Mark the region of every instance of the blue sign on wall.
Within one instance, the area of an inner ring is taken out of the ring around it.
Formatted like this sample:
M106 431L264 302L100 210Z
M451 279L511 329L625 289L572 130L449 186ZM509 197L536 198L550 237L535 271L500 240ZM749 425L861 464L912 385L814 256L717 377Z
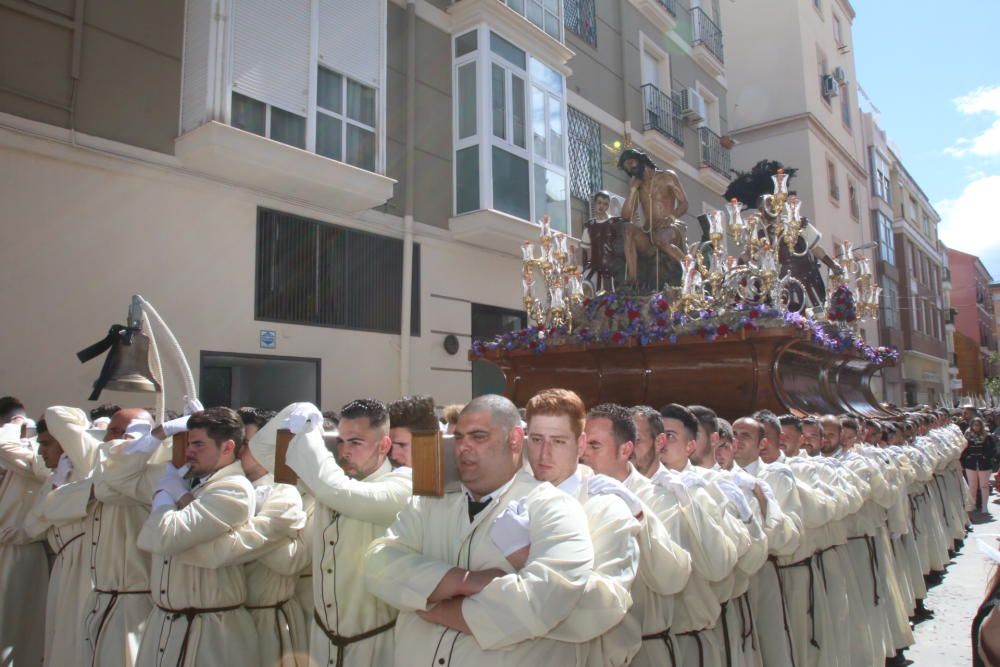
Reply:
M276 331L272 330L260 330L260 347L263 349L276 349Z

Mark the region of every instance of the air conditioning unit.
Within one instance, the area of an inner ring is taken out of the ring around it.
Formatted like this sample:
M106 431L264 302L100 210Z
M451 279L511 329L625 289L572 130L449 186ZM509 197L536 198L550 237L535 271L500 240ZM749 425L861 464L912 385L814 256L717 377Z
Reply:
M832 75L835 80L839 83L842 84L846 83L846 72L843 67L839 67L834 68Z
M684 119L693 122L699 122L706 121L708 117L707 105L704 98L694 88L688 88L681 91L681 97L682 115Z
M832 75L823 75L821 79L821 88L822 94L826 99L830 99L839 95L839 85Z

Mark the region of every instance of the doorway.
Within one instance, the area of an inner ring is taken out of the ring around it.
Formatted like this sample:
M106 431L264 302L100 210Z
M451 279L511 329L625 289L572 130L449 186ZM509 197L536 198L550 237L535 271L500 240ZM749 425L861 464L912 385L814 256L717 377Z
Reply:
M471 331L473 339L489 339L501 334L518 330L526 327L526 313L515 310L481 304L471 303ZM486 361L474 360L472 364L472 397L487 394L502 394L506 384L504 375L498 367Z
M291 357L202 351L200 375L201 380L200 395L204 406L253 407L268 410L279 410L294 402L308 401L320 406L321 359L317 358Z

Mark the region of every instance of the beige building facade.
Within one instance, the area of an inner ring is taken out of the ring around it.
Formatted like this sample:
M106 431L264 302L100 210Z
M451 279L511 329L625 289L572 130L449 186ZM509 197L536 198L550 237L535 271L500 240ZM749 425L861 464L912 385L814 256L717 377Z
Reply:
M100 364L80 365L74 353L104 336L112 323L123 323L131 294L140 294L156 307L181 343L205 402L275 408L294 400L314 400L328 410L366 394L390 400L404 393L431 393L439 403L459 402L501 386L496 372L466 358L472 339L523 326L518 247L538 233L534 221L549 214L554 225L579 238L594 189L627 193L613 153L625 137L679 174L690 199L689 237L698 239L697 214L720 207L729 176L727 78L723 31L728 21L716 1L504 2L498 0L332 1L190 0L186 3L122 3L109 0L10 1L0 10L0 159L5 243L0 250L0 307L14 322L0 351L1 393L18 395L36 412L50 404L82 405ZM169 405L177 408L182 386L175 361L164 355ZM106 393L100 401L151 405L149 396Z

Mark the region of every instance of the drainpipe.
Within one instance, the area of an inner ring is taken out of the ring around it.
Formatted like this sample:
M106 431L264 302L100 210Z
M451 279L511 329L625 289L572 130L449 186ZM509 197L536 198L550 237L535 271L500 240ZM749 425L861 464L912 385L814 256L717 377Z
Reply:
M410 326L412 306L413 222L415 183L415 129L416 107L415 100L416 78L416 7L415 0L407 0L407 58L406 81L407 113L406 121L405 174L405 189L403 227L402 308L401 306L399 392L401 396L409 394L411 335Z
M619 2L619 18L622 64L623 65L622 82L622 94L624 102L624 124L623 139L625 144L630 143L631 133L631 129L632 109L634 105L632 95L629 87L628 70L629 56L628 41L626 35L625 18L626 20L625 2Z

